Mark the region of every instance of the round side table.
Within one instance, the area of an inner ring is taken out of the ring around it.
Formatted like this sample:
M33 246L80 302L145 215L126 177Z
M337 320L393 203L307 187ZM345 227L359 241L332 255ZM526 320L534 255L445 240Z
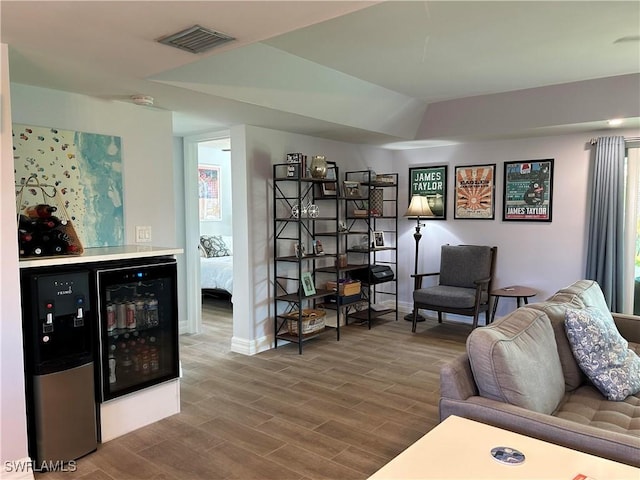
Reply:
M495 297L492 312L491 323L494 321L499 299L499 298L504 297L516 298L517 306L518 308L522 306L522 303L528 304L528 298L535 296L537 291L529 287L516 285L493 290L489 294Z

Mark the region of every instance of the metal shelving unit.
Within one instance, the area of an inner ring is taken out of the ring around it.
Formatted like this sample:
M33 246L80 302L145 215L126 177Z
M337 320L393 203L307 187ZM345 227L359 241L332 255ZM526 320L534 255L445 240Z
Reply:
M334 291L316 287L315 294L305 295L302 280L304 272L310 272L315 287L321 276L339 280L340 271L335 266L336 258L340 252L339 211L338 196L324 197L321 193L323 184L332 183L337 189L339 174L336 166L335 179L318 179L305 176L305 172L301 169L295 170L295 176L286 176L291 163L273 164L274 278L274 301L275 305L274 334L275 349L279 339L298 344L299 353L302 353L304 342L321 334L334 327L327 327L308 333L303 333L304 309L318 307ZM340 309L338 309L335 329L337 341L340 339ZM323 239L323 252L319 255L313 248L314 242ZM296 333L289 332L289 321L297 322Z
M347 226L347 245L345 250L349 257L349 264L355 269L367 268L369 276L362 280L362 297L366 302L365 308L349 311L347 315L347 321L354 320L367 323L369 329L375 319L394 312L396 321L398 317L397 300L398 296L397 277L398 187L398 173L393 173L377 175L368 170L345 172L345 182L358 182L359 195L349 195L345 188L344 204ZM378 284L370 274L371 266L388 265L393 272L393 279ZM384 244L380 245L376 238L376 232L381 232L384 238Z

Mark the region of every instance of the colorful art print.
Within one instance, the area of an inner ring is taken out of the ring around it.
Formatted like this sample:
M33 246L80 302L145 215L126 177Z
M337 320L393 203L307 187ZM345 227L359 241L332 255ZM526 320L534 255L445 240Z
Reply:
M503 220L507 221L535 221L552 222L553 167L553 159L506 162L504 163Z
M455 169L454 219L485 219L494 220L495 188L495 163L490 165L458 166Z
M434 216L430 217L421 217L421 220L446 220L447 179L447 165L440 165L438 166L415 167L409 168L409 204L413 195L422 195L427 197L430 208Z
M202 221L217 220L221 220L220 189L220 167L211 165L198 165L199 199L199 219Z
M14 171L16 185L23 185L33 174L39 183L54 186L62 201L82 245L86 248L124 245L125 236L124 219L122 141L121 137L53 128L20 124L15 123L13 127ZM26 204L38 203L42 200L32 188L24 191L23 200Z

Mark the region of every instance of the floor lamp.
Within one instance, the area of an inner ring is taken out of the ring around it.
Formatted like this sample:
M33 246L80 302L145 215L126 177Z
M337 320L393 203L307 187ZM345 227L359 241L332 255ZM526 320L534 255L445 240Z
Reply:
M413 195L409 206L404 216L407 217L416 217L417 219L414 236L415 242L415 252L414 275L418 275L418 263L419 245L422 235L420 232L421 227L425 225L420 223L420 219L426 217L433 217L434 215L429 206L427 198L421 195ZM414 311L403 318L409 321L413 321ZM424 318L418 314L417 321L424 321Z

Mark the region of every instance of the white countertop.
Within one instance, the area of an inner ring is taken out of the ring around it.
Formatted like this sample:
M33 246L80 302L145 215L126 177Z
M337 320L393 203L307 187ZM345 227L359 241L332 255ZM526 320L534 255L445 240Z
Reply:
M120 260L181 254L184 250L180 248L156 247L144 245L124 245L126 246L86 248L82 255L63 255L47 257L32 257L19 260L19 268L25 268L40 267L88 263L94 262Z

